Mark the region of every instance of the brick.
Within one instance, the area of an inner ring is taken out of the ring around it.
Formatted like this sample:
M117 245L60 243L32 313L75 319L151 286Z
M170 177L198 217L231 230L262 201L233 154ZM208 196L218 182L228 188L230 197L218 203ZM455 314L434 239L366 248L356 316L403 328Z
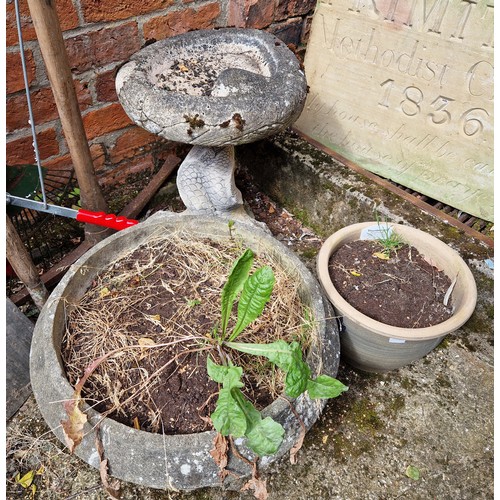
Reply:
M274 34L278 38L288 45L288 44L292 44L296 46L300 44L302 34L303 26L303 22L302 18L294 18L281 23L277 23L271 26L268 31Z
M274 15L275 7L274 2L270 2L269 0L253 0L247 7L246 22L245 27L250 28L261 29L270 25L274 20Z
M58 118L58 113L51 89L48 87L31 92L31 101L35 124L39 125ZM24 128L29 128L28 120L29 116L27 101L25 93L23 93L7 98L6 109L6 124L8 133ZM80 107L83 110L92 104L92 99L87 84L77 80L74 82Z
M35 125L41 124L54 119L58 118L57 110L50 87L31 92L31 99ZM10 133L16 130L30 127L28 122L29 116L26 96L25 93L8 98L6 104L6 118L7 132Z
M44 167L52 171L65 171L73 169L73 162L70 154L66 154L61 156L57 157L43 163ZM90 145L90 149L91 157L93 161L94 169L96 172L101 169L105 162L105 149L103 145L99 143L97 143Z
M148 154L145 156L136 158L132 161L123 162L122 164L107 172L99 176L99 182L104 186L121 183L125 182L130 175L141 172L152 172L154 169L154 160L152 154Z
M8 94L16 92L24 89L24 82L22 69L20 51L16 51L14 52L10 52L6 54L6 93ZM25 56L29 85L34 81L36 69L32 51L25 48Z
M83 116L83 122L87 137L90 140L125 127L132 123L119 103L115 103L102 108L88 112L87 114Z
M88 82L79 80L75 78L73 81L80 109L82 111L86 109L91 106L93 102L89 87Z
M316 0L279 0L278 5L276 9L275 19L276 21L298 16L302 16L307 14L314 8L316 4Z
M199 9L188 8L184 10L169 13L163 16L153 18L145 23L143 27L144 36L146 40L161 40L175 35L184 33L192 30L213 28L218 17L221 13L221 9L219 3L211 3L198 8Z
M82 0L81 5L84 18L86 22L113 21L126 19L131 17L149 13L166 8L174 4L176 0L107 0L104 2L98 2L95 0Z
M228 8L228 26L262 29L268 26L274 21L275 13L275 2L268 0L230 0Z
M35 162L33 146L33 139L31 135L25 137L12 140L7 142L6 147L6 163L10 165L29 164L34 164ZM59 153L59 147L56 132L53 128L51 128L44 131L37 133L37 142L41 161Z
M138 34L138 28L136 22L131 22L114 27L86 33L75 36L66 40L66 47L71 68L77 73L83 72L93 68L97 68L110 63L124 61L140 49L140 42Z
M134 127L124 132L121 136L117 138L114 145L109 152L109 157L112 164L116 164L127 158L132 158L151 149L152 146L160 140L158 136L147 131L139 127L135 126Z
M61 28L64 31L78 27L78 16L73 4L72 0L58 0L56 4L56 10ZM19 5L21 25L23 41L36 40L36 33L33 26L27 2L27 0L20 0ZM16 21L14 2L6 4L6 46L17 45L19 42Z
M112 69L114 70L104 72L96 76L95 86L97 99L98 102L116 102L118 99L115 86L115 81L117 69Z

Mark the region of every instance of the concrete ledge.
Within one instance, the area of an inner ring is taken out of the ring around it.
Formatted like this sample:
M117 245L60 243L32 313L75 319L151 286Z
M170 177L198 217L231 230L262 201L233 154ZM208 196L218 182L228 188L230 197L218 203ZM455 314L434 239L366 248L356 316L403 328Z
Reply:
M493 363L493 272L484 262L493 258L494 252L490 246L414 205L409 201L373 182L369 178L351 169L292 132L287 131L272 138L250 145L244 145L237 148L237 158L239 163L252 177L261 190L285 207L306 225L313 229L315 233L324 238L347 225L373 220L375 211L387 221L411 226L427 232L443 241L457 251L470 267L478 288L478 300L474 314L459 332L465 342L484 356L488 363Z

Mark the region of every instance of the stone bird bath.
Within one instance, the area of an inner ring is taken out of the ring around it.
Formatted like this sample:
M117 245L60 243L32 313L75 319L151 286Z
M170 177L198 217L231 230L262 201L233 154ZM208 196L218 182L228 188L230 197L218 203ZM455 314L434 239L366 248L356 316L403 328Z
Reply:
M61 356L61 344L69 311L79 300L97 273L111 264L119 255L130 251L159 233L181 232L195 238L228 239L228 219L238 217L233 231L243 246L274 255L300 289L304 304L310 308L318 328L311 336L308 360L315 377L321 373L336 377L339 361L339 335L332 310L311 273L291 251L254 223L242 210L242 198L234 183L235 156L233 146L258 140L283 130L297 118L303 107L306 94L306 80L296 57L283 43L270 34L255 30L223 29L215 31L197 31L155 43L143 49L121 68L117 76L117 88L120 101L131 118L142 127L167 139L194 145L178 172L178 188L187 209L183 214L160 212L140 224L109 237L91 249L70 268L43 308L34 330L30 361L32 389L44 418L59 438L65 440L60 423L66 416L61 402L73 399L73 389L67 379ZM100 414L84 403L83 410L89 419L84 428L85 436L75 450L76 455L98 469L101 461L95 445L94 426L99 422L104 452L112 476L144 486L187 491L206 486L222 486L237 490L252 473L252 467L230 453L228 466L234 473L221 480L218 467L210 455L216 431L185 435L159 435L131 428ZM295 400L277 399L262 412L281 423L286 431L284 441L276 454L259 460L259 470L265 470L292 448L304 431L310 428L321 414L326 400L311 400L305 392ZM251 460L252 455L240 438L236 443L239 453Z
M234 182L235 161L234 146L259 140L281 131L297 119L303 108L307 91L306 80L297 58L284 43L269 33L248 29L221 29L191 32L154 43L139 51L117 73L116 86L119 99L126 112L135 123L151 132L170 140L194 145L178 170L177 184L180 195L188 210L197 212L216 213L230 212L242 206L242 197Z

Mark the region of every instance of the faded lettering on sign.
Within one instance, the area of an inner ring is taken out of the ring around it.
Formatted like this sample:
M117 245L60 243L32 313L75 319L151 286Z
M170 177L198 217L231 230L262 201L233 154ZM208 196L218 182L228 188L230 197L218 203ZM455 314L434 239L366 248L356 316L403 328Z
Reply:
M296 124L299 130L371 171L473 215L493 221L493 0L320 0L314 16L305 64L310 90L304 111Z

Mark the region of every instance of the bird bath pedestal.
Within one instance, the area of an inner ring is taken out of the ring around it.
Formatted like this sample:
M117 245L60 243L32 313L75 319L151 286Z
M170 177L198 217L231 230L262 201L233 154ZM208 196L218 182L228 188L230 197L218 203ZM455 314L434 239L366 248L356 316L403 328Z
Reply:
M120 102L131 119L140 126L169 140L194 145L178 170L177 185L181 197L189 212L230 213L242 207L242 197L234 182L235 161L234 146L259 140L281 131L297 119L303 108L307 91L306 80L297 58L279 39L263 31L247 29L222 29L191 32L154 43L139 51L117 72L116 87Z

